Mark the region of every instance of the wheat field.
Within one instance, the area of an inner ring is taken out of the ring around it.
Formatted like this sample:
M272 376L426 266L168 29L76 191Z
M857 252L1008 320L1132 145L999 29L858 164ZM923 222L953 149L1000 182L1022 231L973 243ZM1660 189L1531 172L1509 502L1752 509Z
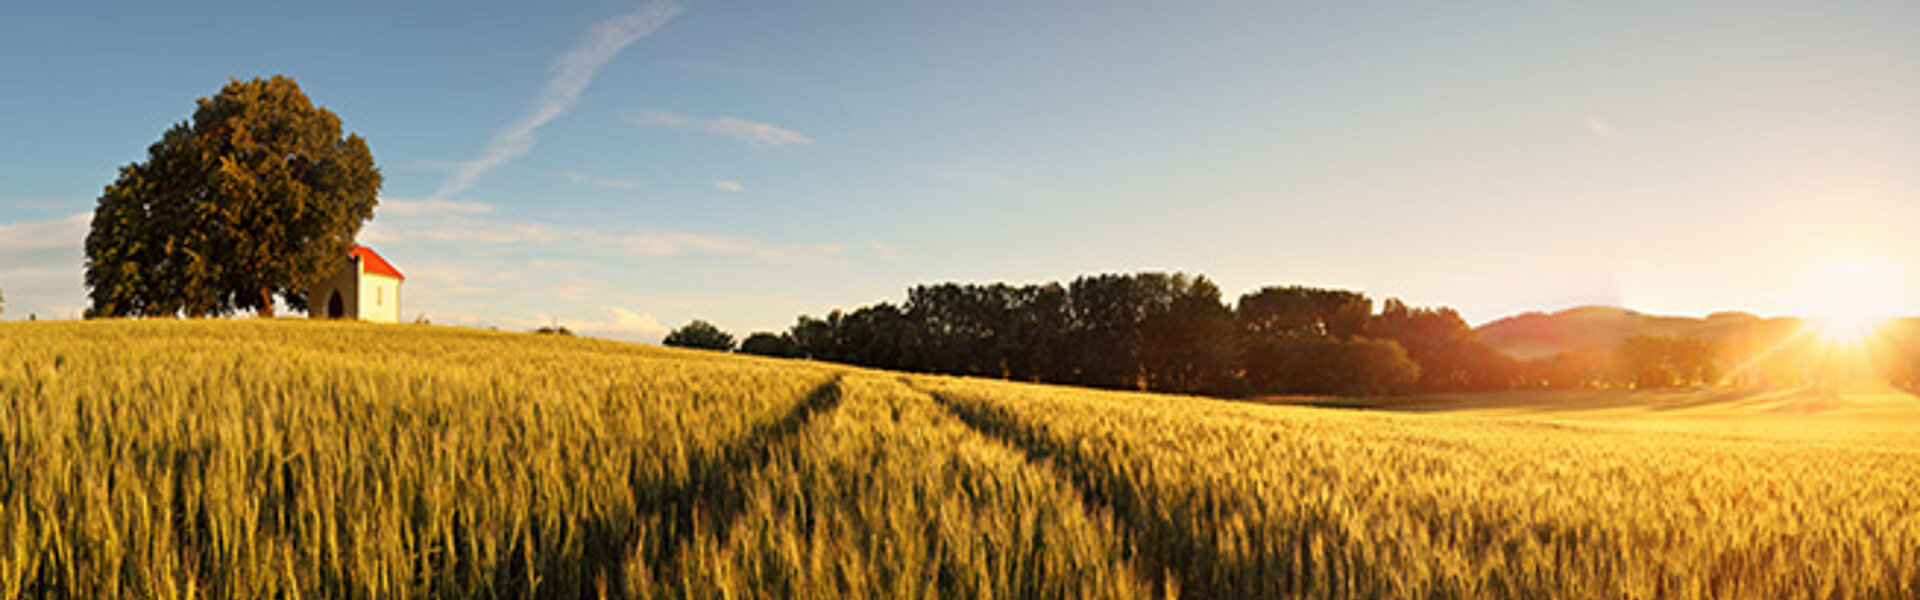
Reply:
M120 321L0 324L0 598L650 598L654 597L1089 598L1103 597L1296 598L1895 598L1920 596L1920 441L1920 404L1901 392L1706 391L1690 396L1474 397L1400 413L1265 405L899 374L579 339L438 327L285 321Z

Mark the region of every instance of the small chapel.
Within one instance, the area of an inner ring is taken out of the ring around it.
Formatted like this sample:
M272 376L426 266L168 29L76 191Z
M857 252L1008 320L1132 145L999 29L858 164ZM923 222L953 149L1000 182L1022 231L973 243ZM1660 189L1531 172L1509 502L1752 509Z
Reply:
M395 323L400 321L400 287L405 278L394 266L369 247L355 245L350 254L350 260L342 269L310 290L308 297L310 317L317 319L355 319L374 322Z

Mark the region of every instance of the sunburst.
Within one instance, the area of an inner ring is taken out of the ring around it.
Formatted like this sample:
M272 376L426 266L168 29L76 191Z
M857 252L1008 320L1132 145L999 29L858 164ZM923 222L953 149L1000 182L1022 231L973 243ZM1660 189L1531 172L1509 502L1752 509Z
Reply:
M1799 303L1801 314L1807 321L1809 331L1830 344L1856 346L1871 338L1897 310L1897 288L1895 279L1876 263L1862 258L1847 258L1827 263L1813 273L1803 289Z

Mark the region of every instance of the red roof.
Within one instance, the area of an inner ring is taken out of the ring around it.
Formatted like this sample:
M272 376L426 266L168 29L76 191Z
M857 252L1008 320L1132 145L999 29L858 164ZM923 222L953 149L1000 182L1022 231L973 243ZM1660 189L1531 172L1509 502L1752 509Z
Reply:
M360 261L363 266L363 272L389 276L402 280L406 277L372 249L364 246L355 246L350 256Z

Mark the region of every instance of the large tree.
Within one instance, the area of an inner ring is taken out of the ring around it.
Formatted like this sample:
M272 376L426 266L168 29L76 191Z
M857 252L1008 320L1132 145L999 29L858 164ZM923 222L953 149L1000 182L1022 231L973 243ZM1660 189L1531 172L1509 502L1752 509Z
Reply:
M315 106L292 79L277 75L270 79L232 80L213 98L201 98L191 120L175 125L149 148L147 161L126 165L99 198L87 243L86 283L90 290L90 316L212 316L250 310L272 317L276 296L298 311L307 308L306 290L344 263L362 224L372 217L382 178L362 137L342 134L340 118L327 109Z
M696 319L683 326L672 331L662 340L665 346L722 351L732 351L735 345L734 337L706 321Z

